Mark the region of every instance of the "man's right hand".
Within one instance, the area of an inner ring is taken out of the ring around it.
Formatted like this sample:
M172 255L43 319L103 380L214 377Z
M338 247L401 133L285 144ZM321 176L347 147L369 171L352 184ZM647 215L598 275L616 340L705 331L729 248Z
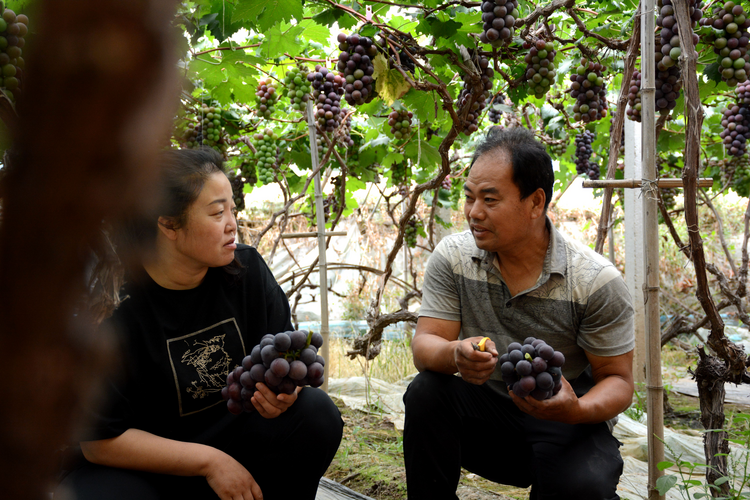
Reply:
M246 468L229 455L219 456L224 452L219 452L215 458L212 458L205 474L206 479L209 485L221 500L262 500L263 496L260 487Z
M471 343L476 345L484 337L471 337L458 342L454 351L454 360L456 367L462 378L468 382L479 385L485 383L490 377L494 371L498 360L498 354L494 342L488 340L485 345L485 351L475 350Z

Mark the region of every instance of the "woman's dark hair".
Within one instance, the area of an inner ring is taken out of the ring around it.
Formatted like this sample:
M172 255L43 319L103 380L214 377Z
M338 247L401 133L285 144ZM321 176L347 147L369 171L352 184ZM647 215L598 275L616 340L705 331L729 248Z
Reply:
M542 188L546 196L545 205L546 210L552 198L552 191L555 179L551 159L544 146L536 140L532 132L522 127L516 127L505 129L498 127L492 127L487 133L484 139L476 148L471 161L471 166L483 155L500 150L506 153L511 160L513 181L519 189L522 200L534 193L538 188Z
M195 202L209 177L216 172L224 172L224 161L222 156L212 148L203 148L199 149L184 149L163 151L159 160L161 171L160 180L161 200L158 211L159 215L167 220L165 226L171 229L178 229L184 226L187 221L187 213L191 205Z
M210 176L218 172L225 173L223 157L212 148L205 147L200 149L183 149L162 151L157 161L160 172L158 178L158 186L159 200L156 211L148 215L142 215L134 217L115 228L117 245L124 253L137 251L146 247L153 246L158 230L156 224L161 224L169 229L177 230L186 225L189 208L196 200ZM243 267L236 256L232 262L222 268L232 276L240 275ZM137 274L140 266L136 264L134 270L132 266L126 266L134 278ZM161 223L158 218L164 218Z

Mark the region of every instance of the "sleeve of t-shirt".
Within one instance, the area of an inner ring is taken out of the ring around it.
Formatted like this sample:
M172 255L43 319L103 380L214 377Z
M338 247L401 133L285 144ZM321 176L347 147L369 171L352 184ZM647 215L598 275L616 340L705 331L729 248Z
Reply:
M460 299L452 264L449 257L450 249L447 240L443 239L438 245L428 261L424 275L424 282L422 292L422 299L419 316L455 321L461 321Z
M584 317L579 330L578 345L586 351L598 356L615 356L627 353L635 348L634 327L634 312L629 291L625 282L615 267L605 267L594 282L587 301Z

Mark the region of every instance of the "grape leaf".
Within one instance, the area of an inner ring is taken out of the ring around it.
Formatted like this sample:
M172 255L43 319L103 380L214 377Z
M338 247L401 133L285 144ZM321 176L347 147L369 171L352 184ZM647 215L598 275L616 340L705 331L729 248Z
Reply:
M719 62L714 63L706 66L703 71L703 74L707 76L709 80L717 83L721 82L721 72Z
M402 102L410 109L421 122L436 120L442 120L445 112L440 104L436 95L434 92L427 92L411 90L401 98Z
M257 19L266 7L266 2L263 0L241 0L235 7L232 16L232 22L245 21L249 21L254 24Z
M434 16L429 16L421 21L415 31L428 35L432 35L439 39L447 39L456 34L463 25L460 23L452 20L442 21Z
M260 30L265 32L278 23L283 21L290 22L292 19L299 20L303 19L303 11L302 2L298 0L239 0L238 4L234 7L234 11L232 17L232 21L246 21L258 27Z
M415 140L406 145L404 152L415 164L419 158L419 164L422 168L438 166L442 160L442 159L438 150L433 146L423 140L417 144Z
M292 26L286 23L281 23L269 29L265 34L265 38L260 48L266 57L270 59L283 55L287 53L292 56L299 54L303 49L302 44L298 43L296 37L305 29L301 26Z
M381 162L382 166L387 169L391 167L395 163L400 163L405 158L402 154L394 152L390 152Z
M388 63L383 54L378 54L373 61L374 70L373 77L376 83L376 90L381 98L390 106L396 100L402 97L412 86L406 81L401 73L395 69L388 69Z
M305 29L301 34L305 39L325 44L327 43L330 36L330 30L318 23L308 19L306 19L298 24Z

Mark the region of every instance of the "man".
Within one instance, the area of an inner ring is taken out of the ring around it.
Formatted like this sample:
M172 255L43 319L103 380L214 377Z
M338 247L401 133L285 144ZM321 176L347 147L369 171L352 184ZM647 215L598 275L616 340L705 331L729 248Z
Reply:
M404 445L409 500L454 499L461 467L499 483L531 488L531 499L615 499L622 463L618 441L610 434L614 418L631 404L633 391L632 356L634 345L633 312L627 287L614 265L593 251L562 236L545 216L555 182L550 157L527 129L515 128L504 131L493 128L475 153L465 187L465 215L471 230L446 237L437 247L426 268L420 316L412 346L415 366L421 371L403 396L406 406ZM521 342L529 336L540 338L565 355L561 390L550 399L521 398L506 389L497 361L511 342ZM487 352L477 351L471 346L487 335Z

